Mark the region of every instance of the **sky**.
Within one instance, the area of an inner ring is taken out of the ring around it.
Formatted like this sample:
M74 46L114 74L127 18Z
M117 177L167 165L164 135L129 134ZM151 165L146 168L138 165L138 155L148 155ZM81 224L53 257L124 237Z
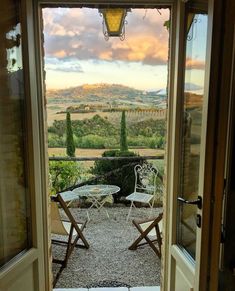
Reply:
M102 19L97 9L83 8L44 8L43 11L46 81L47 89L58 89L78 86L84 84L108 83L113 84L120 84L143 90L156 90L165 89L167 85L167 74L168 44L169 34L163 23L170 18L168 9L133 9L127 15L127 23L126 27L125 40L122 41L118 38L111 38L107 41L103 38ZM193 59L187 56L187 66L196 77L194 78L196 89L202 86L202 78L198 77L204 68L204 59L199 47L194 54Z
M187 68L185 75L185 90L188 91L199 94L204 94L205 68L206 53L207 39L207 15L199 15L195 17L194 23L191 27L188 34L188 39L186 42L186 64Z

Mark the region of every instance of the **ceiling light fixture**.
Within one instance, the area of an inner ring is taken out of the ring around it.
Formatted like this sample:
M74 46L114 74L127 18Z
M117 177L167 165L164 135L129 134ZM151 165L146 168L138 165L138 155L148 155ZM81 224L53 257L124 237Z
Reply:
M119 37L121 41L125 39L125 24L127 24L127 21L125 20L127 13L129 10L121 8L108 8L106 9L99 9L100 13L103 18L103 31L105 40L108 40L110 36L111 37Z

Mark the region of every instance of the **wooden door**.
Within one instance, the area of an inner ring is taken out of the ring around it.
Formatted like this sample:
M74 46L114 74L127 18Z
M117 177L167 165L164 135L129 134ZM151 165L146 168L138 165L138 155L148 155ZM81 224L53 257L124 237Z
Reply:
M206 153L210 145L208 134L209 127L208 122L208 117L211 108L208 108L209 96L209 86L210 72L212 8L207 1L191 0L188 1L177 1L177 8L173 13L172 24L173 22L172 33L173 54L175 58L170 68L175 68L173 84L170 89L168 147L168 170L167 185L168 191L165 217L166 229L170 237L166 234L165 271L166 279L164 283L165 290L184 291L202 290L200 286L201 274L202 258L203 254L202 243L202 235L208 228L208 219L210 203L204 203L208 198L203 194L206 181ZM205 258L203 264L207 264L207 258Z
M2 0L0 11L0 140L0 291L40 291L49 290L49 265L47 226L47 200L45 188L45 169L43 153L43 131L40 126L38 110L39 106L37 97L36 72L34 60L33 33L33 19L31 1Z

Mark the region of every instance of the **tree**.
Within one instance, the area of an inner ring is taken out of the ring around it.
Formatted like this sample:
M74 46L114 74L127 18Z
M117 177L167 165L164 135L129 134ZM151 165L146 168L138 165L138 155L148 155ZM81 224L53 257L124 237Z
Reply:
M120 138L120 151L123 152L128 151L127 139L126 130L126 122L125 111L122 111L121 123Z
M70 114L71 113L67 112L66 119L66 134L67 132L66 140L66 144L67 148L66 151L68 156L70 157L74 157L75 155L75 146L73 136L73 132L71 122Z

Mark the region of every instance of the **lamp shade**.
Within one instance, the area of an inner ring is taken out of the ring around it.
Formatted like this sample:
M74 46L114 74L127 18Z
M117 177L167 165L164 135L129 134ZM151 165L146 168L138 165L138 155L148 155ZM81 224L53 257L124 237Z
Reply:
M123 27L126 15L127 14L126 9L116 8L110 8L106 9L99 10L103 15L104 20L108 35L109 36L113 37L114 36L120 37L121 36L123 31Z

